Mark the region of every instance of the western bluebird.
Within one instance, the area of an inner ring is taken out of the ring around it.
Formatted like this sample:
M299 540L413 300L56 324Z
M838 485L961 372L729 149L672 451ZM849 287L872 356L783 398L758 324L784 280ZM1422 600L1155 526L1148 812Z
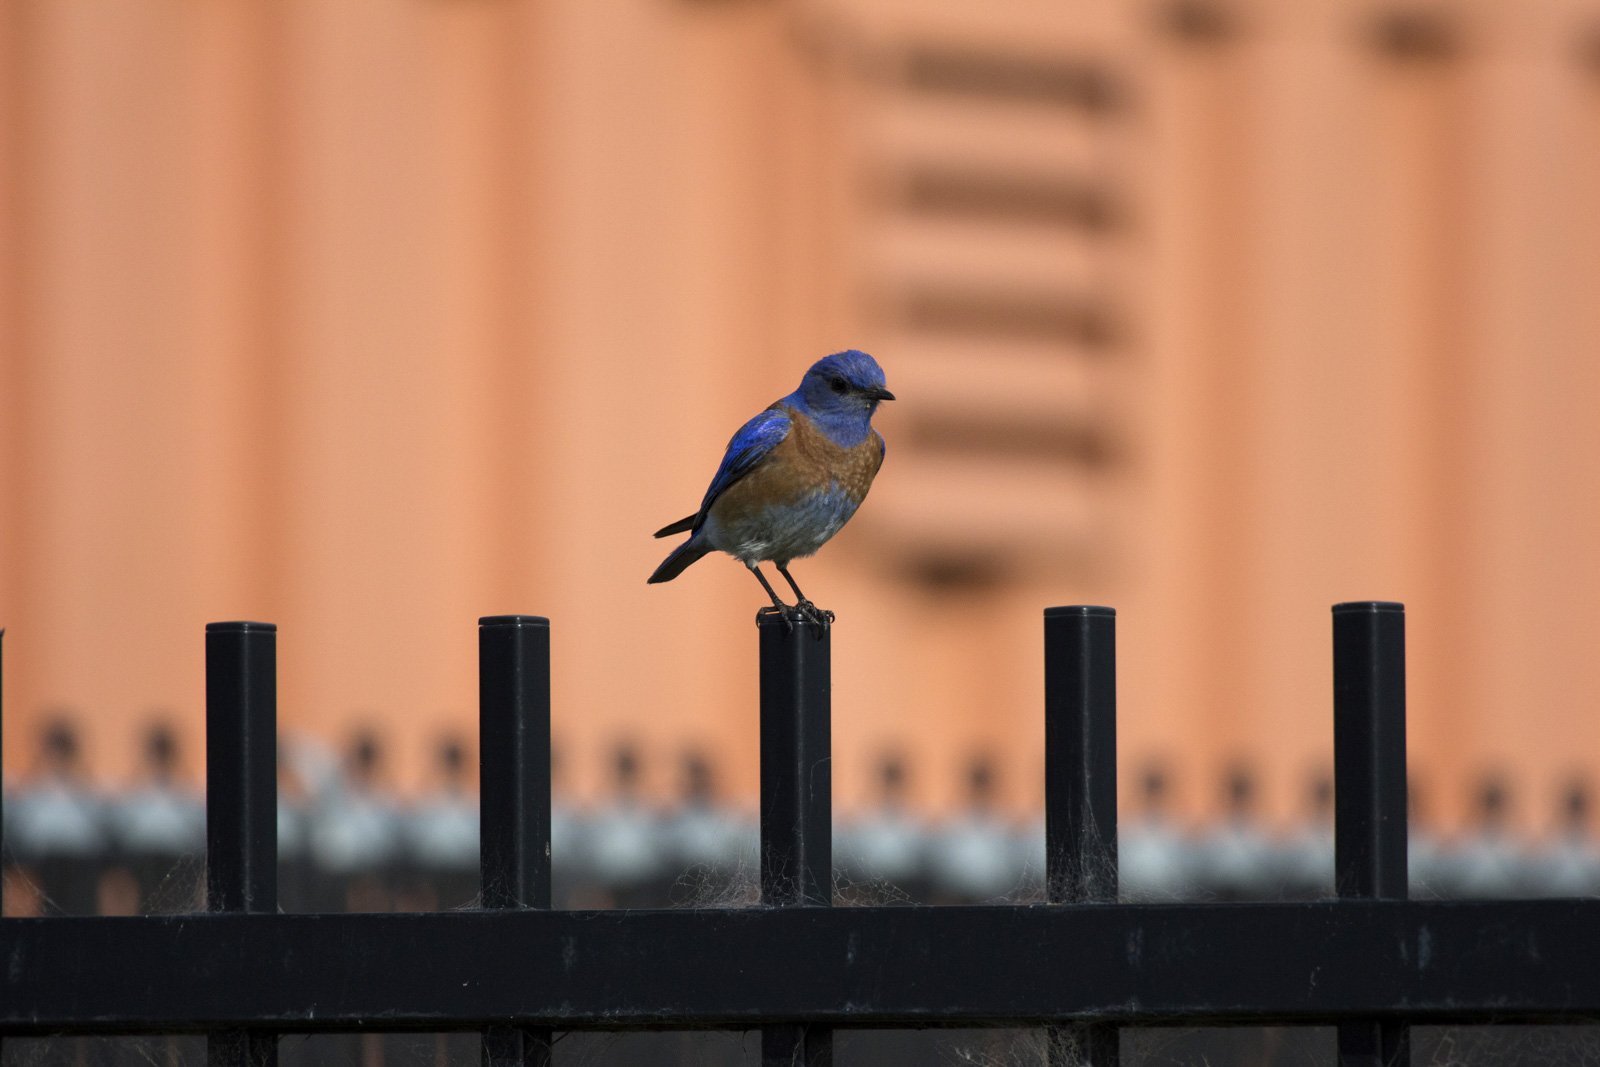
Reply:
M895 399L876 360L862 351L848 350L822 358L807 371L799 388L747 422L733 437L697 512L656 532L657 538L687 531L692 535L672 552L648 579L650 583L668 582L708 552L720 549L746 564L773 602L758 614L777 613L792 625L791 613L824 626L834 618L806 598L787 569L791 560L812 555L852 517L871 486L885 454L884 440L869 424L880 401ZM793 610L782 602L757 566L762 561L773 561L798 598Z

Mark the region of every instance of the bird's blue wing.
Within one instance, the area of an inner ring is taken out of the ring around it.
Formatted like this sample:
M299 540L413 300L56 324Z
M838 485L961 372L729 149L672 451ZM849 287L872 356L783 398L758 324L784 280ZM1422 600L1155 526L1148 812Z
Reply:
M733 435L720 465L703 499L695 524L696 529L703 523L706 513L720 494L751 471L781 442L787 437L791 427L790 419L782 410L773 408L763 411L750 420Z

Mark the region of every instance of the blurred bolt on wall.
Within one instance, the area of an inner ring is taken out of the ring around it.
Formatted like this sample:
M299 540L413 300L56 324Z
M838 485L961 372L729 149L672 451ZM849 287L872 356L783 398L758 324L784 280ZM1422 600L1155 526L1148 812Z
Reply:
M513 610L550 616L560 777L555 870L564 902L623 906L748 895L756 775L754 582L720 556L668 586L645 586L660 551L649 532L702 490L727 435L823 353L859 346L879 359L899 400L879 417L889 457L858 518L799 574L818 603L835 611L833 706L841 897L981 901L1031 893L1041 870L1042 607L1099 602L1117 607L1124 888L1156 898L1314 896L1327 887L1325 766L1331 750L1328 604L1377 597L1407 602L1417 891L1459 896L1590 890L1588 787L1600 755L1600 301L1600 0L1506 4L1232 0L729 0L164 4L112 5L4 4L0 19L0 618L6 629L8 907L85 912L191 908L196 890L203 623L232 618L278 623L285 907L447 907L474 897L476 617Z

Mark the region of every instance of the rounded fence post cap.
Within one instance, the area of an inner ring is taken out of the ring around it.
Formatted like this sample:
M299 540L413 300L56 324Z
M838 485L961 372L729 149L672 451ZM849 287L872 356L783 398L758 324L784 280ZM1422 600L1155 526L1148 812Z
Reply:
M1107 606L1090 605L1051 606L1045 609L1045 618L1082 617L1115 617L1116 613L1115 609Z
M517 627L548 628L550 620L546 617L531 615L514 615L496 615L480 617L479 626L484 628Z
M206 624L206 633L255 632L274 633L277 629L277 624L252 621L221 621Z
M1338 603L1332 606L1332 613L1336 615L1368 613L1404 613L1404 603L1387 601L1354 601Z

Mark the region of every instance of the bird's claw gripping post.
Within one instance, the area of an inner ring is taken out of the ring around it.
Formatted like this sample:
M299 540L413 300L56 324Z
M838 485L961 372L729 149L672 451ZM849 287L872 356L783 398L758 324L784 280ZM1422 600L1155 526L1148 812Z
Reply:
M818 608L809 601L803 601L796 605L768 605L758 609L755 620L758 626L767 618L777 617L782 619L787 635L793 636L796 623L815 625L814 637L819 641L828 630L835 617L833 612Z
M823 634L835 620L835 613L829 610L819 608L813 603L806 599L801 599L794 608L796 614L814 623L818 627L816 636L820 640Z

